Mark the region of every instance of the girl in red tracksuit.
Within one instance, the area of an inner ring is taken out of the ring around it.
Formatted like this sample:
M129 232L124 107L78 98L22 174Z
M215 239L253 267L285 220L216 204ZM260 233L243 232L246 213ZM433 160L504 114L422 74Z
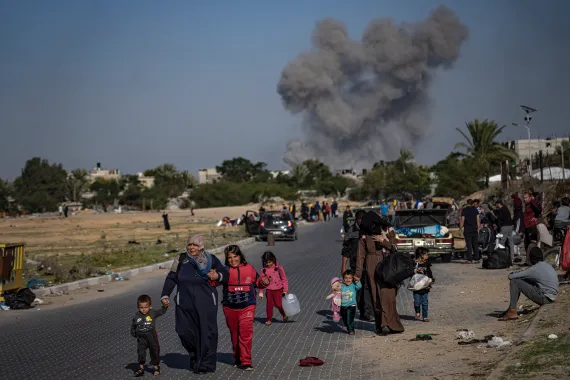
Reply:
M255 288L263 288L271 282L268 277L260 277L254 268L247 262L238 245L230 245L224 249L225 257L225 264L229 272L229 279L223 286L223 298L222 303L227 325L230 331L234 358L236 367L243 370L249 371L253 370L251 354L252 350L253 326L256 304L256 292Z
M263 254L262 258L263 268L262 272L263 276L269 278L270 282L265 288L267 297L266 312L267 316L266 325L268 326L272 325L273 309L275 306L283 317L283 322L287 322L288 318L285 314L282 304L282 297L288 293L288 281L284 270L282 266L277 264L276 256L273 253L268 251ZM262 300L264 297L262 288L259 292L259 296Z

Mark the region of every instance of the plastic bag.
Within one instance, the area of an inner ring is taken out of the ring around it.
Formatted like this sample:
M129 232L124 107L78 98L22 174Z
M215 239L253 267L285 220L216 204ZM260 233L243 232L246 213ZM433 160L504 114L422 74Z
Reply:
M425 275L417 273L410 280L408 287L409 290L414 291L418 291L424 289L425 289L431 285L432 281L432 279Z
M411 256L406 253L401 253L396 251L386 256L377 266L375 270L376 277L383 283L390 286L396 287L403 281L413 276L416 264Z
M296 315L301 312L300 304L297 298L294 294L289 293L283 297L282 304L284 310L287 317L291 317Z

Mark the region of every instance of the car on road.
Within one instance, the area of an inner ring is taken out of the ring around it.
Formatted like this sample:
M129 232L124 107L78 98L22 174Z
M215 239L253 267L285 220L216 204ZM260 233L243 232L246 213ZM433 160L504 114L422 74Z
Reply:
M277 211L271 210L264 212L259 224L259 237L263 240L267 240L268 235L271 233L275 239L290 240L298 240L297 224L289 211Z
M443 262L450 262L454 252L454 240L453 235L447 227L447 220L448 210L444 209L405 209L396 211L394 228L397 236L397 247L398 251L414 254L417 247L424 247L429 249L429 256L435 258L440 256Z

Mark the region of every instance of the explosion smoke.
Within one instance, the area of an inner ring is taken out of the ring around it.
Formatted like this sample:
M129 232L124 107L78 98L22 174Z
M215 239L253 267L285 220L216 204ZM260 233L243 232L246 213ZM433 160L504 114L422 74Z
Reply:
M313 49L301 54L284 68L277 89L287 110L295 114L302 113L305 139L290 141L283 160L287 165L293 166L307 159L319 159L334 169L351 168L359 170L381 160L395 159L399 154L400 149L409 149L428 132L426 126L429 121L429 90L431 74L438 67L449 68L458 58L461 46L468 37L468 29L448 7L440 6L422 23L396 25L391 19L378 19L371 22L364 31L361 42L350 39L343 21L328 19L317 22L312 37Z

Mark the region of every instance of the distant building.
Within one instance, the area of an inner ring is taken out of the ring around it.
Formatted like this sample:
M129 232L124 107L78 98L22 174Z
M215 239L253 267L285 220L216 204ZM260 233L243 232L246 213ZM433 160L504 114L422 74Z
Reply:
M219 174L215 168L209 168L205 169L201 169L199 170L199 174L198 183L201 184L209 184L214 183L221 179L221 174Z
M102 169L100 163L97 163L96 167L92 169L89 173L89 178L91 182L93 182L99 179L108 180L119 180L121 176L119 169Z
M509 142L503 143L513 150L517 153L520 161L528 160L529 156L536 157L541 150L544 155L552 155L556 153L556 149L561 146L563 141L568 141L569 137L563 137L561 138L531 139L514 140ZM570 152L564 152L566 153L570 154Z
M139 182L146 188L151 188L154 186L154 182L155 180L154 176L143 176L145 175L141 172L137 173L137 174Z

